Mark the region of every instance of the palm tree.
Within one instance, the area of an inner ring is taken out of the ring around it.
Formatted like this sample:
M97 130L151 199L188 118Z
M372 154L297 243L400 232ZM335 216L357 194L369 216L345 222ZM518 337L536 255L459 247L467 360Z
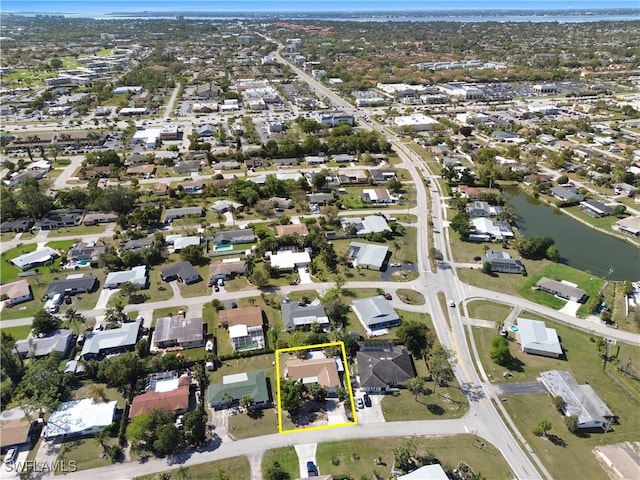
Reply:
M182 465L176 470L176 477L180 480L186 480L188 477L188 472L189 468Z
M69 325L74 324L76 328L76 334L79 334L78 323L79 322L85 323L85 317L81 314L77 312L74 308L70 307L65 311L65 319L68 321Z
M256 261L254 255L248 255L245 260L244 266L247 279L250 279L255 269L256 263Z

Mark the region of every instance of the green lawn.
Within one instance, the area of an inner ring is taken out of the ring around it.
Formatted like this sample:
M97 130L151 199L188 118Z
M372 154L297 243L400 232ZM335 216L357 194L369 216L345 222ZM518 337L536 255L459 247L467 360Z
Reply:
M267 469L275 460L279 463L281 468L284 472L288 473L289 477L280 477L283 478L299 478L300 472L298 458L294 447L290 446L291 447L285 447L267 450L264 454L262 461L262 470L263 474L266 473Z
M260 409L255 411L251 416L247 413L230 416L228 420L229 432L237 439L241 439L266 435L272 434L278 432L276 409Z
M398 289L396 292L399 298L405 303L412 305L425 305L425 298L421 293L414 290L408 289Z
M2 263L2 268L0 268L0 282L3 284L18 280L20 271L17 267L16 267L9 261L23 254L32 252L36 250L37 246L36 244L26 244L18 246L3 253L0 256Z
M222 474L221 478L229 478L235 480L249 480L251 475L249 462L245 456L239 456L221 460L187 467L187 479L192 480L211 480L217 472ZM160 480L161 473L135 477L135 480ZM180 478L176 473L178 468L165 471L171 475L171 478Z
M2 332L12 336L16 340L22 340L27 338L32 329L31 325L25 325L27 326L22 326L6 328L2 328Z
M448 387L437 387L436 392L429 395L418 395L417 399L410 391L403 389L392 395L386 395L382 401L382 408L386 422L398 421L429 420L459 418L467 412L468 403L464 394L457 385ZM427 382L427 388L433 390L434 382ZM456 383L454 379L452 385Z
M512 311L513 307L499 303L483 300L475 300L467 304L467 309L470 317L480 319L492 321L504 321Z
M52 238L66 236L76 235L79 237L83 235L91 235L104 233L106 229L106 225L102 224L103 225L95 225L87 226L83 225L74 227L66 227L50 231L48 234L47 238Z
M76 462L77 470L80 471L94 468L105 467L113 463L105 453L101 445L93 437L63 442L57 460L61 462L68 462L72 460ZM114 445L117 443L117 439L106 439L105 444ZM56 472L56 474L62 474L62 472Z
M394 449L412 443L420 450L432 453L445 470L455 468L461 460L466 463L478 474L482 474L483 478L500 479L509 479L514 476L503 458L491 444L485 449L479 449L473 435L459 435L444 438L400 437L379 439L355 440L322 443L317 446L317 456L320 473L330 472L335 479L350 478L362 480L366 479L389 478L394 460ZM381 456L382 463L376 466L374 460Z
M105 401L117 401L117 407L122 409L125 405L125 400L122 394L114 388L106 387L106 384L96 384L105 387ZM88 398L91 396L89 390L92 385L94 385L94 382L90 380L83 380L81 386L75 393L75 398L78 399Z

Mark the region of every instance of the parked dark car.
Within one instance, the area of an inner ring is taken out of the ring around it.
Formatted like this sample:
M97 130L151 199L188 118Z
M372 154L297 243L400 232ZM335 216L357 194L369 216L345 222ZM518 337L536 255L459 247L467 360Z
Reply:
M370 397L368 396L370 395L365 394L363 397L364 403L366 407L370 407L372 406L372 402Z
M313 461L308 461L307 464L307 475L310 477L317 476L318 474L317 469Z
M384 296L385 299L388 300L392 300L392 295L389 293L385 293Z

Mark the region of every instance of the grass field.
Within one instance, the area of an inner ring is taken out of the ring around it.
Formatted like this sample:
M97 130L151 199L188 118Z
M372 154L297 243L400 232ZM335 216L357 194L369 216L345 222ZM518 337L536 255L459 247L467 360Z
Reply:
M59 454L57 460L61 462L67 462L74 460L77 466L77 470L80 471L94 468L105 467L113 463L105 453L101 445L94 438L84 438L82 439L68 441L63 443ZM115 445L118 439L108 439L104 440L106 445Z
M237 439L241 439L278 433L277 416L277 410L273 408L269 409L260 409L255 411L250 417L247 413L230 416L228 420L229 432Z
M97 225L85 226L85 225L74 227L66 227L50 231L48 234L47 238L53 238L58 237L69 236L73 235L79 238L83 235L91 235L100 234L104 233L106 229L106 225L102 224L103 225Z
M513 309L511 306L484 300L475 300L467 304L467 309L470 317L480 319L492 321L504 321L506 319Z
M282 447L282 448L267 450L264 454L262 461L262 470L263 475L275 460L278 462L282 470L287 473L290 477L279 477L282 478L299 478L300 474L298 459L298 457L295 451L294 447Z
M446 471L455 468L461 460L466 463L478 474L482 474L483 478L500 479L508 479L513 477L510 469L503 458L492 445L482 450L475 446L474 437L470 435L459 435L444 438L432 439L416 437L397 437L380 439L354 440L322 443L318 445L316 455L320 473L330 472L335 479L352 478L360 480L382 478L389 478L394 460L394 449L401 446L406 446L410 443L416 446L421 452L431 452ZM374 460L380 456L382 461L380 465L376 465Z
M222 475L218 478L227 478L235 480L248 480L251 478L249 462L245 456L239 456L221 460L187 467L186 476L185 478L191 480L210 480L217 475ZM176 474L178 467L161 473L135 477L135 480L160 480L162 473L169 473L174 479L181 478Z
M403 389L395 394L385 396L382 401L382 409L386 422L398 421L429 420L458 418L464 415L468 409L467 399L454 380L450 387L437 387L436 392L428 395L419 394L417 397L408 390ZM427 388L433 390L433 382L427 382Z
M404 302L408 304L415 305L425 305L425 299L423 295L419 292L409 289L398 289L396 292L399 298Z

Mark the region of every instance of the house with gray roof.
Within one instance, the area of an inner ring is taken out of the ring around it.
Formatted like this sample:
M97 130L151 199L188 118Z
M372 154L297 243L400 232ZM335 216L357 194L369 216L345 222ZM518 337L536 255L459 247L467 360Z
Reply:
M12 264L21 270L27 270L31 268L46 265L50 263L59 256L58 251L46 246L31 252L23 254L10 260Z
M203 318L186 318L181 315L159 318L156 322L156 326L152 338L152 346L158 349L177 347L184 349L200 347L204 345L203 322Z
M202 279L193 266L189 261L183 261L165 268L160 271L161 277L163 281L169 282L174 280L178 280L188 285L197 282Z
M79 226L82 222L84 215L84 210L74 209L76 210L53 210L47 213L41 220L37 226L42 230L52 230L65 227Z
M195 160L186 160L188 161L183 161L178 165L174 166L174 171L178 174L195 173L199 172L202 168L201 161Z
M580 202L584 200L584 196L578 193L576 187L557 186L551 188L550 191L553 196L565 202Z
M352 304L352 308L362 325L370 336L381 335L388 333L388 328L399 326L401 324L401 320L399 316L386 299L381 295L373 297L354 300Z
M526 353L550 357L555 358L559 358L563 352L556 330L551 328L547 328L543 321L532 320L523 318L517 318L517 325L518 329L516 336L522 351Z
M0 233L4 233L13 232L17 233L30 231L34 224L33 220L28 218L21 218L15 220L7 221L0 223Z
M53 281L49 284L46 295L51 300L57 293L64 295L75 295L79 293L87 293L92 292L97 288L98 282L97 278L91 275L78 274L68 275L66 279L59 279Z
M281 312L285 329L288 333L298 329L309 328L312 324L316 323L324 327L329 325L329 320L324 308L320 303L314 304L309 304L302 302L291 302L281 303Z
M242 204L228 200L218 200L210 207L214 212L223 214L233 209L237 209L242 206Z
M613 215L613 208L599 201L583 201L579 203L583 212L591 217L598 218Z
M290 158L280 158L274 159L274 164L279 167L286 166L296 166L299 164L299 160L296 158L288 157Z
M373 185L384 185L388 183L392 178L396 178L396 174L394 170L374 169L369 169L369 177Z
M116 354L134 350L139 334L142 320L135 320L137 321L122 324L120 328L109 329L105 330L93 330L87 334L81 353L81 358L85 360L96 359L100 359L107 355Z
M325 205L334 202L335 198L333 194L327 193L313 193L307 195L309 204Z
M270 398L265 374L263 370L259 370L237 374L227 375L223 377L222 383L209 386L207 394L209 406L217 410L230 407L231 405L238 404L241 398L245 396L250 396L253 400L252 408L264 408L269 407L272 403Z
M552 370L540 373L541 380L551 395L555 397L560 397L564 400L563 411L564 415L577 417L577 427L581 429L596 428L604 428L614 416L603 400L598 395L591 385L587 384L580 385L568 371Z
M625 183L616 183L612 185L615 194L623 194L629 197L633 197L637 193L638 189L632 185Z
M202 207L184 207L180 208L170 208L165 211L165 223L171 223L176 219L191 216L202 216L203 212Z
M213 239L215 245L227 245L247 243L251 243L255 241L256 237L252 228L248 228L246 229L238 229L222 231L215 233Z
M553 295L567 300L581 303L584 299L586 295L586 291L577 287L577 285L564 281L559 281L543 277L536 283L536 289L549 293Z
M67 260L72 262L87 261L93 261L97 260L101 254L106 252L107 248L105 245L98 245L94 242L78 242L71 247L67 253Z
M149 237L140 238L136 239L132 239L125 241L121 248L122 251L139 251L145 247L149 247L153 245L154 241L153 237L149 236Z
M389 343L383 342L377 343L365 342L360 344L360 348L356 356L356 361L358 365L359 379L361 388L367 392L374 393L385 393L391 390L405 385L410 379L415 377L415 369L411 358L406 349Z
M42 338L34 337L16 341L15 349L21 358L37 358L46 356L55 351L59 353L61 358L65 358L69 353L71 347L74 343L73 331L66 329L59 329Z
M123 283L129 282L139 286L139 288L148 288L148 277L147 266L136 266L129 270L116 272L110 272L107 276L104 283L104 288L114 289L119 287Z
M482 262L489 262L491 266L491 272L508 273L521 273L525 272L525 268L521 261L517 259L513 259L508 252L492 250L487 250L484 257L482 257Z
M352 260L354 266L367 269L380 271L385 261L388 251L388 247L380 245L357 242L351 242L348 250L346 256Z
M214 280L233 278L236 275L241 274L245 272L245 262L241 260L235 260L231 261L219 261L211 263L210 272L210 278Z

